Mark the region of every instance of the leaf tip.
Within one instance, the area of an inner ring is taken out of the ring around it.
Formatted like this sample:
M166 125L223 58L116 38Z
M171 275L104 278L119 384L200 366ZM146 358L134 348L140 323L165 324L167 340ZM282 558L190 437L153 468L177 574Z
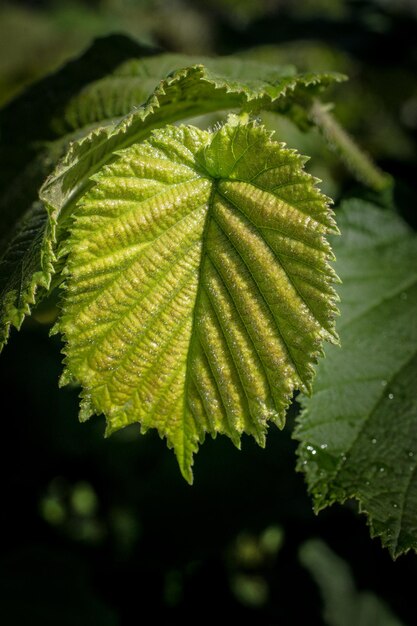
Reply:
M68 385L72 383L74 379L72 375L67 367L65 367L60 377L58 382L58 386L61 388Z
M179 449L174 446L174 450L181 474L185 480L190 486L193 485L194 479L192 468L193 464L193 452L196 452L196 450L189 451L185 448Z
M192 486L194 481L194 478L191 466L182 466L180 463L180 470L183 477L188 484L188 485Z
M85 394L81 399L79 411L79 422L83 423L89 420L90 417L95 413L94 408L91 401L91 397L89 395Z

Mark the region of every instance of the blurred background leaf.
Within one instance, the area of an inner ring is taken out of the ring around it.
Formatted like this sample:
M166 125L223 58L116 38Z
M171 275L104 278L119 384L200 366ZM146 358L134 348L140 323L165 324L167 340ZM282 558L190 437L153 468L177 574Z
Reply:
M323 616L325 623L329 626L349 626L353 625L360 626L401 626L401 622L394 616L384 602L371 592L357 590L350 569L346 563L341 559L322 541L313 539L302 545L299 552L301 562L310 572L320 589L324 605Z

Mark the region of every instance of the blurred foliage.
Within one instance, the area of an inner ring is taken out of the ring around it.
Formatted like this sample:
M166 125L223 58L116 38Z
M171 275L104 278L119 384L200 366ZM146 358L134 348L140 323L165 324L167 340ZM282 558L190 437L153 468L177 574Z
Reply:
M302 545L299 552L301 562L308 569L320 588L324 603L323 617L327 626L401 626L401 622L394 616L384 602L371 592L357 590L349 566L321 541L313 539Z
M394 563L369 536L353 506L337 507L314 518L302 478L295 474L295 445L291 438L291 423L282 433L272 429L266 451L245 440L241 454L226 440L207 441L198 458L193 489L184 484L164 443L151 433L142 437L135 426L104 441L101 418L81 426L77 421L77 389L58 391L55 384L61 370L60 344L47 337L47 327L31 319L19 335L14 333L0 361L0 377L4 402L10 406L3 418L2 490L0 580L0 623L7 625L130 626L149 614L160 624L181 624L220 619L249 620L257 624L323 624L322 606L317 587L297 558L299 547L314 536L329 544L310 544L310 568L323 594L326 623L342 624L329 616L330 604L348 602L350 608L369 589L375 605L382 596L403 624L415 624L414 589L417 570L416 557L410 554ZM417 4L411 0L174 0L16 1L0 2L0 102L5 102L29 82L58 66L63 60L82 51L94 36L119 31L169 50L189 53L220 54L240 52L273 63L294 63L299 69L338 70L348 74L351 81L334 89L327 100L335 102L335 115L384 168L397 178L396 200L406 218L416 225L415 169L417 164ZM310 170L325 181L324 190L332 196L367 195L342 169L315 132L303 134L289 123L269 114L266 120L280 138L311 156ZM38 320L48 322L49 311L39 311ZM330 548L348 562L351 571L331 552ZM293 602L294 589L302 601ZM360 623L353 617L345 625ZM341 584L345 592L334 591Z
M47 72L54 70L68 57L78 53L90 43L92 38L114 32L123 32L141 40L146 43L164 42L165 38L174 37L174 48L191 53L206 53L212 48L211 31L201 15L195 9L174 2L166 4L152 0L135 2L107 0L100 3L65 2L52 2L41 9L32 7L30 3L0 3L0 104L10 98L23 86Z

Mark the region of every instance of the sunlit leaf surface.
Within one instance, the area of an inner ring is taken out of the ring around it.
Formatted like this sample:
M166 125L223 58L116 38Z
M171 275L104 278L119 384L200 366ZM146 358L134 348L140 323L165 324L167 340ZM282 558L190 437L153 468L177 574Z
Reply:
M140 422L143 430L153 427L174 447L183 475L191 482L192 455L206 434L226 433L238 446L242 432L251 433L262 446L269 420L281 426L294 389L309 390L315 363L324 340L334 341L335 293L331 284L337 279L327 260L333 256L324 235L336 229L325 197L315 188L315 180L302 170L303 158L274 141L262 127L241 123L234 115L221 130L211 133L192 127L170 127L154 132L148 140L124 150L117 160L94 177L94 186L81 200L68 244L69 256L63 314L59 327L67 340L64 382L73 377L83 385L82 419L94 412L106 414L108 434L132 422Z

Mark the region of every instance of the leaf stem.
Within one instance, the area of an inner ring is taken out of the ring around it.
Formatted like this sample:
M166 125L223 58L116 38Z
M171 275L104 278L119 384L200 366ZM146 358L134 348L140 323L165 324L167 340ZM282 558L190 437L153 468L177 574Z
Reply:
M363 152L350 136L339 124L330 112L328 106L315 99L310 110L310 117L330 146L339 155L353 175L360 181L367 186L378 192L386 190L392 186L392 180L391 176L380 169L365 152Z

